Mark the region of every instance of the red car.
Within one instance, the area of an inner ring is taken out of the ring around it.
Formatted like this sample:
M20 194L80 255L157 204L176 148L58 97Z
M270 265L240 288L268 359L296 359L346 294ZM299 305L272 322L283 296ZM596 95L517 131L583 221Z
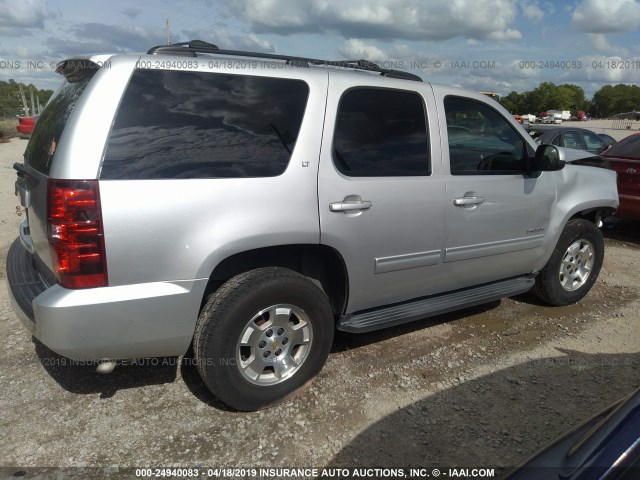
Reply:
M16 128L19 133L23 136L30 136L34 128L36 122L39 116L35 115L36 116L24 117L18 117L19 124Z
M640 132L625 138L614 145L601 154L609 160L612 168L617 172L618 176L617 182L620 205L615 215L620 217L640 220Z

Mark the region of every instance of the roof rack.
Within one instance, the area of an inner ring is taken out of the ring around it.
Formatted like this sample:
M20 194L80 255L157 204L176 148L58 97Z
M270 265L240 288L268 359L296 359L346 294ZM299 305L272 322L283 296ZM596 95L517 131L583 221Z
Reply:
M382 68L375 63L365 60L356 60L334 61L266 53L253 52L233 50L224 50L213 44L199 40L193 40L191 41L172 44L155 46L148 51L147 54L166 54L196 56L199 53L208 53L220 55L225 55L256 58L285 61L289 65L300 67L319 66L325 66L343 68L348 68L376 72L385 77L417 81L422 82L422 78L414 74L402 71Z

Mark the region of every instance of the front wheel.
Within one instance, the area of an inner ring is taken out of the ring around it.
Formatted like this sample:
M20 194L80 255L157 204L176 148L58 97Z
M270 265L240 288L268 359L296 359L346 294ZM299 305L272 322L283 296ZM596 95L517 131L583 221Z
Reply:
M213 394L228 405L239 410L251 411L282 402L303 389L322 368L328 356L333 339L334 327L333 316L328 298L310 279L288 269L271 267L257 269L237 275L228 281L209 298L199 317L194 338L194 351L200 375Z
M563 306L577 302L587 294L594 284L597 278L603 262L604 252L604 242L601 231L591 222L581 219L575 219L567 223L549 260L536 279L535 292L539 298L554 306Z

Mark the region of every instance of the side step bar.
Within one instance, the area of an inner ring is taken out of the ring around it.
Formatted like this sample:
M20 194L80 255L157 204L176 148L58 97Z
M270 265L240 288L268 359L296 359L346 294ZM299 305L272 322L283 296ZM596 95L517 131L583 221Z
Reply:
M522 276L479 286L454 291L370 310L363 311L343 316L338 323L338 330L354 333L362 333L395 326L414 321L485 303L526 292L534 286L535 280L535 275Z

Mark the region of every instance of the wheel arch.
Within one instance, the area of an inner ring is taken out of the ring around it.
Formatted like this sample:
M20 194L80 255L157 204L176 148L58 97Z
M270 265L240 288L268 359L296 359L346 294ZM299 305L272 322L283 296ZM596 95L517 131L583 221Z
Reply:
M229 279L241 273L261 267L280 267L287 268L308 277L322 289L328 297L335 317L339 317L344 311L348 297L349 286L347 269L342 255L332 247L320 244L291 244L263 247L235 253L225 258L217 264L211 273L202 300L201 308L206 302L207 298Z

